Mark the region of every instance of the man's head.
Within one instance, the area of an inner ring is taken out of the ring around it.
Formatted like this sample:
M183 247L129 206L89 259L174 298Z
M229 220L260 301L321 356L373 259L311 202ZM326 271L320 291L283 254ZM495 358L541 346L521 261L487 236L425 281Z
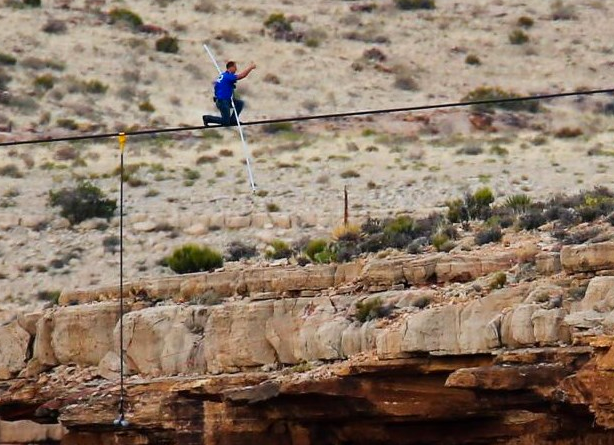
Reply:
M235 73L237 69L237 66L235 62L233 61L229 61L226 65L226 70L232 73Z

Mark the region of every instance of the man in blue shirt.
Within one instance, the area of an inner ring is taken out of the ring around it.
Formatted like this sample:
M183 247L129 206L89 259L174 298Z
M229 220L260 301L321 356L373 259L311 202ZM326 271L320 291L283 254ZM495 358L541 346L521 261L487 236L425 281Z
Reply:
M209 123L219 124L223 126L237 125L237 119L241 112L244 106L244 101L238 99L234 99L236 114L231 116L233 93L236 86L236 82L248 76L257 66L252 62L245 70L237 74L237 64L233 61L229 61L226 65L226 71L218 77L214 84L214 101L221 114L221 117L206 115L203 116L203 122L206 127Z

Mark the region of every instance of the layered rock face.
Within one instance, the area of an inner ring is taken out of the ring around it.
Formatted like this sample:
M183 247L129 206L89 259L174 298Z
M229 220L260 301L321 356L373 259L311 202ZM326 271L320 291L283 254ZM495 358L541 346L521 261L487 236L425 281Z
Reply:
M131 425L120 429L113 425L119 406L120 335L118 289L113 287L63 293L60 306L36 314L17 314L0 325L0 443L125 444L364 444L485 443L614 444L613 370L614 283L611 254L614 243L562 247L561 252L540 252L530 242L495 251L486 248L472 253L390 257L340 265L233 267L217 272L126 284L123 326L126 381L126 416Z

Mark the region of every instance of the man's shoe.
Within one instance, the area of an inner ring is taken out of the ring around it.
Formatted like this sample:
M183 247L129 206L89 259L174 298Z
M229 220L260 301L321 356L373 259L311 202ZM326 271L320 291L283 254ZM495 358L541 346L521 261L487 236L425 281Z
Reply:
M202 118L204 126L207 127L209 126L209 122L208 121L207 116L203 115Z

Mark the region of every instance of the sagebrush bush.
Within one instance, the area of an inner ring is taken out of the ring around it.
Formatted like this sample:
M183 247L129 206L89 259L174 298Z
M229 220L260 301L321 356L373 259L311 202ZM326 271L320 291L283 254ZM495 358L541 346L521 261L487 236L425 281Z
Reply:
M108 218L112 217L117 207L116 200L106 199L102 190L90 182L85 181L79 183L75 188L64 188L58 191L49 191L49 202L51 206L59 206L61 215L69 220L73 224L79 223L87 219L97 217L104 218Z
M171 53L174 54L179 52L179 43L177 38L170 36L164 36L156 41L155 45L156 51L167 53Z
M183 274L210 271L223 266L223 258L221 254L207 246L201 246L194 244L187 244L174 250L172 254L164 259L164 262L170 269L179 274Z
M435 9L436 5L435 4L435 0L395 0L395 4L399 9L404 10L411 10L426 9L428 10Z
M86 81L84 84L84 88L87 93L96 94L105 94L108 89L108 85L105 84L98 80L94 79L92 80Z
M458 199L446 202L449 209L447 216L448 220L453 223L478 219L485 220L491 216L492 212L490 205L494 200L494 196L492 192L489 188L485 187L478 190L473 194L466 194L464 199Z
M474 110L482 112L491 111L496 108L513 111L526 111L534 113L540 110L538 101L499 102L495 102L501 100L514 99L522 96L512 91L506 91L498 87L479 87L466 95L461 101L496 101L491 103L479 104L471 106Z
M323 239L315 239L309 241L305 247L304 252L307 257L313 261L316 261L316 255L327 250L328 246L327 240Z
M247 259L252 258L258 255L257 248L253 245L249 244L239 241L232 241L227 247L226 251L227 255L227 259L230 261L238 261L242 259Z
M477 55L473 54L468 54L465 59L465 63L469 65L481 65L481 61L479 57Z
M42 29L45 33L54 34L62 34L66 32L67 28L66 24L63 20L49 19Z
M520 228L527 230L532 230L536 229L541 226L547 222L547 218L542 211L537 209L533 209L525 213L519 217L519 224Z
M109 13L109 18L112 23L125 23L135 30L139 30L139 27L143 25L143 21L139 15L128 9L124 8L113 8Z
M521 16L517 21L517 25L520 27L527 29L533 27L534 23L534 21L531 17L525 16Z
M279 259L290 258L292 255L292 251L288 243L278 239L271 241L267 249L264 256L268 259Z
M33 82L35 87L39 90L46 91L52 89L54 85L54 80L55 82L54 76L50 74L44 74L36 77Z
M522 45L528 42L529 40L529 35L522 30L520 29L514 29L509 35L509 40L511 44L516 45Z
M17 59L13 56L9 54L4 53L0 53L0 65L11 66L13 66L17 63Z
M499 242L502 237L502 232L500 227L496 226L492 227L487 227L477 232L475 236L475 241L477 245L482 245L495 242Z

